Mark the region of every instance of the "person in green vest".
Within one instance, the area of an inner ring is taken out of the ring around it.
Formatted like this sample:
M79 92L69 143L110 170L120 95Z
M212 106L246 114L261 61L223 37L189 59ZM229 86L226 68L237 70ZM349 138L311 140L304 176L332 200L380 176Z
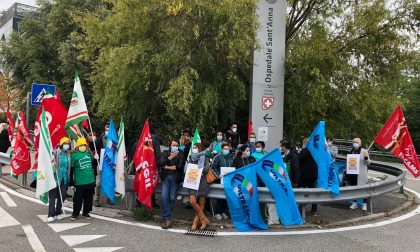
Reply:
M77 140L75 152L71 154L70 186L74 186L73 208L73 212L71 218L72 221L76 220L78 216L83 204L83 211L82 216L87 219L91 219L89 214L92 209L93 196L95 187L95 181L94 170L93 165L94 159L99 159L98 153L94 157L89 150L87 142L85 138L80 138Z
M210 146L210 152L215 156L219 154L221 154L222 150L222 146L224 142L223 141L223 132L219 131L220 132L217 132L216 140L211 143Z
M255 158L256 162L257 161L262 158L262 157L268 153L269 152L265 151L265 143L262 141L257 141L255 144L255 151L251 156Z

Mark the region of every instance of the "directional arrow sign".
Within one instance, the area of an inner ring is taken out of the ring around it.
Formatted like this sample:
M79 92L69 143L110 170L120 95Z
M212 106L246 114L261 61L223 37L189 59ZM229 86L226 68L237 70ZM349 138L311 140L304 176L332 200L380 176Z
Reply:
M268 114L266 114L263 118L266 123L268 123L268 120L272 120L274 118L268 117Z

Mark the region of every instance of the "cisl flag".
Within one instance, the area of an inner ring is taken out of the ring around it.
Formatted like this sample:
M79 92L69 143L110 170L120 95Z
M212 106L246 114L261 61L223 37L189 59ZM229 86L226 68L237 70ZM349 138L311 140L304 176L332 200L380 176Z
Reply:
M142 133L138 142L135 153L133 159L134 164L136 168L136 172L133 187L133 191L138 193L137 199L146 206L150 209L152 206L151 197L154 190L157 184L158 180L158 173L150 131L148 121L147 119L143 128Z
M390 151L395 155L402 160L407 169L416 177L420 175L419 169L420 169L419 161L407 126L403 112L400 106L398 106L384 126L377 135L374 140L374 141Z

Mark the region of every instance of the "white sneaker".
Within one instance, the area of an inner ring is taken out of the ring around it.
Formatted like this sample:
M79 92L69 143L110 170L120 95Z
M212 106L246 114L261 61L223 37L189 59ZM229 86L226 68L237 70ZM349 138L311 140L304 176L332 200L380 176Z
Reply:
M56 220L61 220L65 218L66 216L64 214L61 214L56 216L55 217Z
M50 223L56 220L55 219L54 217L53 217L48 217L47 222Z
M363 211L367 211L367 204L365 203L363 203L362 208Z
M216 214L215 217L216 220L222 220L222 216L220 214Z
M227 214L223 213L222 212L222 216L224 220L227 220L229 217Z
M350 209L357 209L357 203L355 202L354 201L350 207Z

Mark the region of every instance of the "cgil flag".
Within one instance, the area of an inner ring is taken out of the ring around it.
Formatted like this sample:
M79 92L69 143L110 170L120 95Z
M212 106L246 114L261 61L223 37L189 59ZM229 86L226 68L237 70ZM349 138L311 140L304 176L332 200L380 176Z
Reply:
M116 156L115 176L115 192L117 199L120 199L125 197L125 178L124 173L126 165L127 158L126 153L125 143L124 128L124 124L122 119L121 117L118 136L117 157Z
M102 168L101 183L101 190L104 195L108 197L109 200L113 203L115 203L115 170L114 166L115 166L116 153L118 142L118 136L117 136L113 120L111 118L109 125L109 131L106 142L105 151Z
M151 210L152 205L151 198L153 192L157 184L158 180L158 173L156 161L154 153L152 138L150 133L149 124L147 119L143 128L142 133L138 142L136 150L133 158L133 162L136 168L136 172L134 181L133 186L133 191L138 193L137 199L143 204Z
M257 185L256 170L254 165L250 165L224 175L223 181L226 198L233 223L236 229L242 232L246 231L261 230L267 230L268 226L264 222L261 215L259 204L258 190Z
M334 163L332 159L331 155L328 151L328 148L325 135L325 121L320 121L312 133L308 142L306 146L310 152L312 156L316 162L318 167L318 187L323 188L331 192L336 196L340 193L339 185L339 181L337 171L335 170Z
M71 100L70 105L68 112L65 126L68 133L73 139L77 139L83 136L80 129L80 125L84 120L88 119L88 112L80 81L78 74L78 70L75 73L75 78L74 87Z
M7 112L7 118L9 126L8 129L9 140L12 145L13 139L13 138L15 130L15 123L11 114L9 110ZM13 145L10 146L13 147Z
M30 138L29 130L28 130L24 113L21 111L19 115L18 120L16 124L17 131L15 139L13 148L13 152L11 162L11 171L12 175L17 176L21 174L25 173L30 169L31 165L31 160L30 156L29 147L33 144Z
M374 141L382 146L386 149L391 151L394 155L401 159L408 170L417 178L420 174L420 167L416 152L406 122L403 112L399 105L377 135L374 140Z
M299 212L289 176L286 170L286 166L282 158L280 151L277 148L263 157L255 163L251 165L256 171L258 175L271 193L276 203L276 212L284 226L295 225L302 225L303 221Z
M48 204L48 192L52 189L56 188L57 185L54 176L54 165L53 148L50 134L48 126L46 119L46 114L44 109L42 109L40 129L40 136L38 158L37 183L36 192L36 197L40 199L43 203Z

